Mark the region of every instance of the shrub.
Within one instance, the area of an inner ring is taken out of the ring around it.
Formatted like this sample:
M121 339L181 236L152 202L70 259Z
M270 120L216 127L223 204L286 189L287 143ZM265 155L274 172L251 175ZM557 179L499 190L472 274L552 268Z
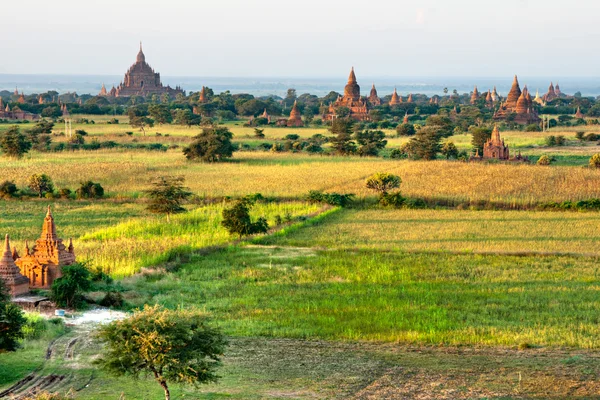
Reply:
M102 198L104 195L104 189L99 183L95 183L91 181L87 181L85 182L81 182L80 187L76 190L77 198L80 199L93 199Z
M397 125L396 130L398 136L411 136L415 134L416 132L415 128L413 124L407 124L409 123L405 124Z
M122 295L120 292L108 291L100 302L99 304L104 307L123 307L124 303L125 303Z
M182 151L188 160L195 160L199 159L208 162L214 162L223 160L232 157L233 152L236 148L232 141L233 135L227 127L205 127L200 135L194 136L194 141Z
M386 206L390 206L394 207L399 208L403 206L406 200L401 194L400 192L394 192L396 193L386 194L381 196L379 201L381 205Z
M585 132L581 131L577 131L575 136L579 141L583 141L584 140Z
M59 190L59 196L64 199L67 199L71 197L72 193L72 191L68 188L63 188Z
M556 145L557 144L556 137L552 135L545 137L545 142L547 146L551 147Z
M565 146L566 142L566 140L564 136L560 135L556 137L556 145L559 146Z
M546 166L551 164L551 158L546 155L544 155L540 157L537 162L538 165L542 165Z
M315 203L322 203L334 206L346 207L351 203L354 197L354 194L325 193L321 191L310 191L306 198L308 202Z
M5 181L0 184L0 197L4 198L8 198L13 197L17 194L18 189L17 187L13 181Z
M600 168L600 153L597 153L592 156L589 161L589 166L593 168Z

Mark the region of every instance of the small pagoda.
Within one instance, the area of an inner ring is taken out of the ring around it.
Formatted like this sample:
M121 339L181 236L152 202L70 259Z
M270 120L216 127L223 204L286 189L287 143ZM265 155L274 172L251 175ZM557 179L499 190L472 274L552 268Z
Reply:
M16 249L11 253L9 237L8 233L5 237L4 249L2 256L0 259L0 279L2 279L11 296L17 296L25 294L29 292L29 280L21 274L19 269L16 264L13 257L17 256Z
M287 126L290 127L300 127L304 126L304 124L302 120L301 115L297 107L297 101L295 101L290 113L290 115L287 121ZM266 113L266 108L265 111Z
M397 90L396 88L395 88L389 103L390 106L393 106L398 105L403 103L402 98L398 95Z

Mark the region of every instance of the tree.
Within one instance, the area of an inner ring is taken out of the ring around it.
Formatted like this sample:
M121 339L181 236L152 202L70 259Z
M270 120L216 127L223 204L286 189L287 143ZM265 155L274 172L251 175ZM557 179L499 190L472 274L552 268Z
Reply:
M44 195L44 194L48 192L52 193L54 191L54 187L53 183L51 179L48 175L44 174L34 174L29 177L28 182L28 187L38 194L41 199Z
M413 124L405 123L407 124L401 124L396 127L396 131L398 136L411 136L415 134L415 128Z
M139 111L132 107L128 112L129 122L132 127L137 128L141 130L144 136L146 136L146 127L154 127L154 120L143 115Z
M478 151L481 155L483 152L483 148L485 143L491 138L492 130L488 128L484 127L480 127L472 129L472 138L471 142L474 151Z
M600 153L597 153L592 156L589 161L589 166L592 168L600 168Z
M266 233L268 230L268 224L265 218L261 217L257 221L253 222L250 215L250 208L254 205L254 201L248 198L244 198L235 202L233 206L229 208L225 208L222 213L223 221L221 222L222 226L226 228L230 234L238 234L240 239L244 236L259 233Z
M203 161L210 162L220 161L224 159L232 157L235 147L231 140L233 135L227 127L214 127L212 126L203 128L202 133L194 137L194 141L182 151L188 160L194 160L199 159Z
M367 130L355 133L355 139L359 146L358 147L357 152L361 157L366 156L377 156L380 150L384 148L387 144L387 140L385 140L385 133L380 130Z
M441 138L437 128L433 127L423 127L418 130L414 138L412 138L408 144L407 151L410 157L415 159L434 160L436 156L441 150L440 144Z
M0 353L6 351L15 351L18 347L18 340L24 337L22 329L26 322L26 320L20 308L11 302L11 296L2 278L0 278Z
M399 188L401 183L401 179L399 176L388 173L379 172L373 175L367 179L366 183L366 187L377 192L382 196L387 195L390 190L394 189Z
M434 127L438 129L438 134L445 137L452 136L455 125L449 117L441 115L431 115L426 120L426 127Z
M458 153L459 153L457 148L453 142L446 142L442 147L441 151L442 155L446 157L446 159L454 158L458 158Z
M30 150L33 144L20 132L20 128L15 125L7 130L4 134L0 136L0 149L2 149L3 153L10 157L16 158L20 158Z
M100 328L98 337L106 346L103 356L94 363L118 377L126 374L138 377L143 374L151 374L164 390L166 400L170 399L169 383L179 383L193 385L218 381L216 370L221 365L220 358L227 345L227 341L220 331L208 326L206 317L196 311L184 310L167 310L158 305L151 306L146 305L143 310L138 310L129 318L111 323Z
M163 104L152 104L148 107L148 111L150 115L154 120L159 125L171 123L172 121L172 116L168 106Z
M355 153L356 149L356 144L352 138L352 129L354 122L348 118L338 118L332 121L330 130L336 136L330 140L335 153L341 155L350 155Z
M146 210L156 214L166 214L169 223L171 214L181 213L187 210L181 206L193 195L188 188L183 185L184 181L184 177L162 176L155 179L152 183L152 188L144 192L150 197L150 202Z
M92 289L91 274L85 265L76 263L61 267L62 275L61 277L53 281L51 288L51 294L52 300L62 307L77 308L83 301L83 293Z

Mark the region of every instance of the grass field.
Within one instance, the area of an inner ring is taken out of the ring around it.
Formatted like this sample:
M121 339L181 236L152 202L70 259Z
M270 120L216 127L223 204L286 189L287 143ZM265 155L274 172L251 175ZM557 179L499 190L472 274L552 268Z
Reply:
M58 202L54 209L55 222L60 236L64 238L72 237L78 259L82 261L87 260L91 267L99 267L105 272L117 277L129 276L143 268L157 265L202 248L222 244L232 240L231 236L220 224L222 211L225 204L219 204L193 208L191 212L172 217L169 224L164 217L158 217L145 212L143 204L130 203L118 204L107 202L91 204L84 202L80 203ZM22 252L26 239L30 244L40 236L45 211L43 203L37 202L3 202L3 206L12 204L16 207L8 207L0 220L0 233L12 235L12 244ZM278 214L283 220L287 217L293 221L300 217L314 213L320 208L315 205L296 203L276 203L258 204L251 210L254 217L262 216L266 217L271 227L275 225L275 218Z
M585 213L500 211L421 210L343 210L329 215L307 228L296 230L287 234L258 239L262 244L287 246L329 248L356 250L363 249L405 252L501 253L514 254L574 254L600 257L600 214L595 212Z
M199 388L173 387L174 398L207 399L230 398L419 398L567 398L597 396L600 391L597 381L600 338L598 311L600 304L600 212L536 212L539 203L600 198L600 171L582 167L599 146L574 142L575 130L567 130L568 147L545 148L543 133L504 132L503 137L513 147L535 157L545 153L557 157L557 165L548 166L440 161L417 162L386 159L261 152L237 152L230 162L211 164L187 162L178 147L164 152L122 149L29 154L20 161L0 157L0 182L13 179L21 188L32 173L49 173L58 188L76 189L84 179L102 183L108 198L96 201L30 199L0 200L0 234L8 233L19 250L39 237L47 204L51 203L60 238L73 238L77 257L117 277L129 308L157 303L206 311L231 339L220 383ZM57 389L79 388L78 398L156 398L162 391L153 381L111 377L89 365L101 349L91 339L91 332L73 328L53 342L51 335L25 342L21 351L0 356L0 385L4 388L35 369L39 375L57 373L67 377ZM257 204L252 216L266 216L273 227L277 216L292 222L265 235L239 242L219 225L225 198L242 196L257 192L273 201ZM153 177L178 174L198 197L187 207L190 211L170 220L146 213L144 193ZM145 138L124 123L108 126L106 116L93 125L75 124L74 128L89 131L88 139L185 145L199 129L157 125ZM375 205L375 194L365 189L365 178L377 172L389 172L402 177L401 193L407 197L425 199L430 209L385 209ZM310 190L357 194L354 208L341 209L309 204L303 199ZM293 132L305 137L326 133L326 128L265 129L266 141L278 140ZM256 142L252 129L229 123L237 142ZM469 147L470 135L451 137L461 150ZM400 146L407 138L390 138L390 147ZM47 346L53 348L51 359L43 361ZM67 357L71 341L76 355Z

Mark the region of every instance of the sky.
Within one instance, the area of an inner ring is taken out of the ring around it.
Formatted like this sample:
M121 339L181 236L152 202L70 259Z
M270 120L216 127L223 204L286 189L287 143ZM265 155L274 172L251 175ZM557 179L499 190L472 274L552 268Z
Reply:
M523 75L544 77L561 76L597 76L600 66L600 5L597 0L566 1L562 0L421 0L417 1L349 0L311 0L295 1L273 0L168 0L111 0L93 1L71 0L21 0L2 3L2 23L3 39L0 43L0 73L35 74L122 75L134 61L141 40L148 61L160 74L172 76L249 77L332 77L347 74L351 65L362 76L465 76L482 77Z

